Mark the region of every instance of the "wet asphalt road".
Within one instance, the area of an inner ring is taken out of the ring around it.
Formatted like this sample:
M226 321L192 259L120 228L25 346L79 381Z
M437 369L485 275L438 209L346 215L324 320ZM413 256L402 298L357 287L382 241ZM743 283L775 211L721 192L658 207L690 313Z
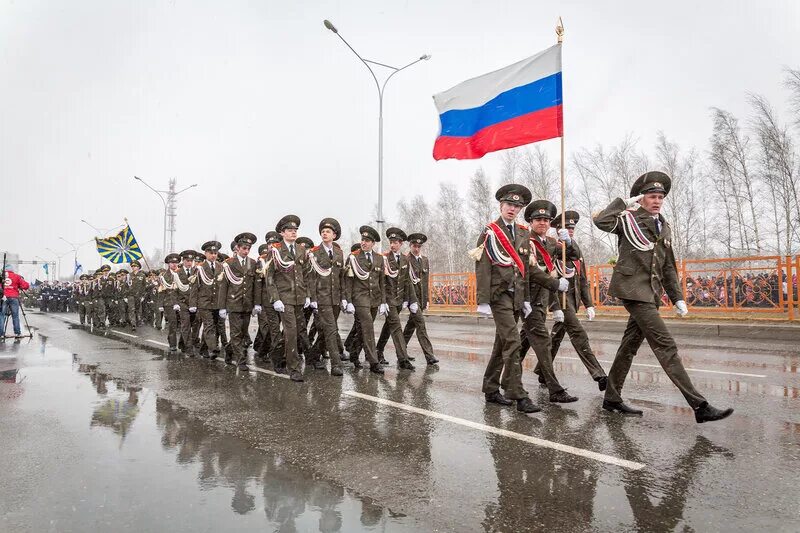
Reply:
M240 372L221 363L164 354L164 334L141 327L134 338L112 332L102 336L70 325L75 315L28 315L37 332L33 340L0 342L0 472L0 531L653 531L800 531L800 353L796 343L678 337L682 357L700 391L717 407L734 406L737 412L727 421L700 425L646 348L640 353L625 388L626 399L645 410L644 418L626 418L600 411L602 396L566 342L555 365L562 383L581 400L569 405L550 405L529 367L524 378L534 400L545 410L529 416L483 402L479 384L493 335L490 324L429 323L440 366L426 369L415 339L409 348L417 357L417 372L399 372L391 365L383 378L349 368L340 380L309 368L304 385L258 371ZM619 334L591 333L592 344L601 362L612 360Z

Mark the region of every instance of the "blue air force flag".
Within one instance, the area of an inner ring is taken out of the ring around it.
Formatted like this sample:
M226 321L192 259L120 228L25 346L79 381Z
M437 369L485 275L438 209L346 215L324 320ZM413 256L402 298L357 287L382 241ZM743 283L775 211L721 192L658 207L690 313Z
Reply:
M143 255L138 244L129 226L125 226L117 235L102 239L96 238L96 247L99 254L111 262L116 264L123 263L129 263L133 260L141 259Z

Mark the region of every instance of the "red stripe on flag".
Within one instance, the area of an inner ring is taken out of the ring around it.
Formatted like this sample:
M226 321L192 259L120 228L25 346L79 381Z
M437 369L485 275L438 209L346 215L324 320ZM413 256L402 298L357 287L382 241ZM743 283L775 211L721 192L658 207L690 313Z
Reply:
M471 137L438 137L435 142L433 153L434 159L438 160L451 158L458 159L477 159L483 157L486 153L515 147L561 136L563 132L563 107L558 105L499 123L481 130Z

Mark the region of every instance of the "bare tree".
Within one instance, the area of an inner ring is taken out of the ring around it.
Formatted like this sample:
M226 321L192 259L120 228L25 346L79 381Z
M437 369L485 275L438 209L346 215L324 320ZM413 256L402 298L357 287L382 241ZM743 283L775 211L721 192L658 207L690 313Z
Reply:
M800 204L798 200L798 176L796 170L796 162L793 144L787 128L779 124L773 109L763 96L750 94L748 99L754 113L750 123L758 142L758 162L765 184L768 188L772 199L772 214L775 225L776 253L792 253L797 233L797 225L800 218ZM781 243L781 234L784 239Z
M794 69L786 68L785 71L786 76L784 82L785 87L790 91L790 105L794 115L793 122L796 127L800 128L800 69Z
M546 199L555 202L560 207L560 185L556 171L546 152L537 144L533 150L528 149L522 150L519 162L519 175L520 183L526 186L531 190L534 199Z
M482 167L478 168L470 181L467 205L468 233L477 235L482 229L484 225L492 220L494 214L493 209L493 202L492 187Z
M717 108L712 108L713 127L711 140L710 157L716 173L714 180L717 191L725 206L727 216L725 245L729 253L733 250L733 242L734 232L739 234L738 250L745 253L761 253L761 239L759 233L759 220L757 216L758 208L756 200L757 191L755 177L750 167L751 159L750 138L742 133L737 120L731 113Z
M462 272L470 269L472 262L467 253L472 236L467 234L464 230L466 223L462 207L463 202L455 185L450 183L440 183L439 198L436 205L437 211L435 216L437 233L437 245L441 250L441 256L444 261L442 270L448 272Z
M512 183L519 183L518 179L518 175L520 167L520 151L518 150L513 149L503 151L501 158L501 169L499 182L501 186Z

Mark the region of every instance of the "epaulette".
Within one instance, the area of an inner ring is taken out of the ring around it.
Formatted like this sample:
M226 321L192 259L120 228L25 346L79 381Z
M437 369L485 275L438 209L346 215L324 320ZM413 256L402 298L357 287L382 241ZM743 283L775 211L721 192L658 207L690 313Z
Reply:
M316 246L314 246L310 251L314 252L320 249L320 246L318 245Z
M234 263L234 257L230 257L225 260L225 263L232 264Z
M334 242L333 241L333 246L338 249L341 250L341 247L338 243Z
M527 230L530 229L526 226L522 224L517 224L517 227L520 229Z
M276 248L280 248L282 244L282 242L276 242L278 243L273 243L272 246Z
M379 255L382 255L386 257L389 257L389 254L392 252L390 251L386 251Z

